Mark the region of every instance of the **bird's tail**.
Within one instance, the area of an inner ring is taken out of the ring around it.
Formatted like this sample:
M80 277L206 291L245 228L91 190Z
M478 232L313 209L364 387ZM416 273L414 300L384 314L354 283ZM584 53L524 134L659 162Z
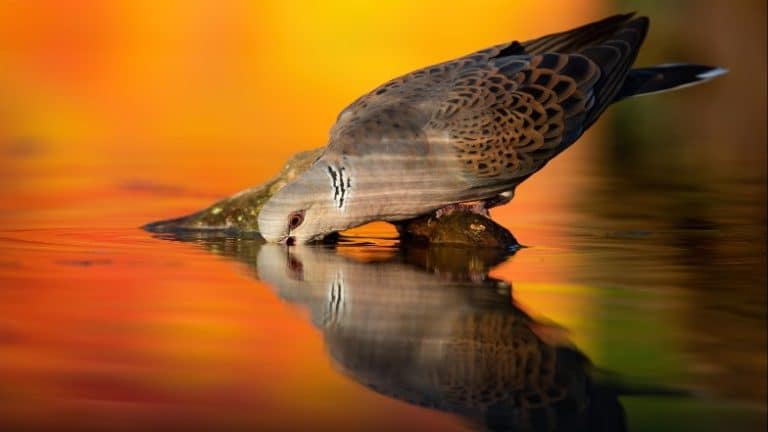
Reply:
M664 64L651 67L631 69L626 79L613 101L618 101L630 97L669 91L694 85L708 81L716 77L728 73L727 69L709 66L688 64Z

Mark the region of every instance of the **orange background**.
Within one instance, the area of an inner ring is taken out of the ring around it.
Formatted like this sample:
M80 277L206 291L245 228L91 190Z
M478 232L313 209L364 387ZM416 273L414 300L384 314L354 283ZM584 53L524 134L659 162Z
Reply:
M0 282L0 418L12 415L18 424L37 426L79 421L98 428L116 421L162 427L215 419L218 423L276 425L297 421L293 409L316 414L316 421L341 427L349 421L378 421L382 427L455 427L455 423L361 389L356 383L340 379L327 363L306 360L325 358L321 340L311 325L238 267L190 245L155 240L135 227L153 220L180 215L205 207L213 200L266 180L296 151L323 146L338 111L360 95L396 75L512 39L525 39L576 26L620 11L609 1L394 0L386 2L306 1L171 1L30 0L0 2ZM536 249L519 254L493 274L513 281L516 298L533 311L572 329L578 346L592 355L599 354L589 323L593 291L569 278L587 258L572 253L566 234L574 200L591 182L587 172L606 122L602 121L566 153L521 187L514 202L494 215ZM721 53L730 59L747 59L724 31L722 45L702 42L702 63ZM736 100L764 88L764 61L761 81L732 94ZM735 83L755 75L744 68L733 71ZM652 44L663 52L665 34L660 32ZM268 412L268 419L251 418L255 413Z
M39 1L3 2L0 7L0 138L5 146L45 150L44 158L36 158L33 167L5 159L6 169L21 169L20 176L62 168L96 170L96 182L109 178L136 179L159 184L181 184L200 192L225 194L256 183L271 175L295 151L325 145L328 131L338 112L356 97L394 76L513 38L526 38L584 23L609 13L599 2L518 2L485 0L468 2L417 1L366 2L134 1ZM66 187L67 178L59 178L49 187Z

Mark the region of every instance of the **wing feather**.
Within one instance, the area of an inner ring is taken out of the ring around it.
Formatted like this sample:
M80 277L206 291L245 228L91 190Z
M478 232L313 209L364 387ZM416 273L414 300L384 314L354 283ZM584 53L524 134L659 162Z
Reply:
M548 161L575 141L598 117L615 98L635 58L647 31L648 19L627 14L614 16L576 29L524 42L512 42L492 47L455 60L425 68L386 83L354 102L342 112L332 130L327 154L362 154L399 152L404 154L425 155L438 149L453 151L470 188L486 191L514 186L544 166Z

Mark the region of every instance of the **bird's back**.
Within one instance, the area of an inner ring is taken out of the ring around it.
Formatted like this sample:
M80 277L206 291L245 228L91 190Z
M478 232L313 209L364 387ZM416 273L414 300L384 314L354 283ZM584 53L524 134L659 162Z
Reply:
M632 18L632 14L616 16L569 31L524 42L512 42L492 47L455 60L422 69L388 82L355 101L340 114L333 128L324 159L337 164L367 165L358 177L371 176L370 184L379 183L382 189L407 189L412 196L423 191L429 196L419 198L421 202L432 200L435 208L446 203L486 198L514 187L575 141L613 100L623 83L647 31L648 18ZM387 164L393 161L393 172L387 172Z

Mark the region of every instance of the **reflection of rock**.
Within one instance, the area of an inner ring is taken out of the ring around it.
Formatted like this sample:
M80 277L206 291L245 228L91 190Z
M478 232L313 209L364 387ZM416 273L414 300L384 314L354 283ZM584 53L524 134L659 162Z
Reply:
M323 333L329 352L343 372L374 391L418 405L456 413L495 430L604 430L622 430L624 426L623 410L615 395L593 382L589 360L570 346L543 340L536 332L545 326L536 322L512 303L510 284L487 276L487 268L471 278L457 270L446 279L435 269L449 267L457 255L435 251L412 251L385 262L361 263L340 256L328 248L285 248L275 245L263 245L258 255L257 267L261 279L273 286L282 298L308 308L313 322ZM480 269L499 259L474 256L465 257L481 263L463 267ZM428 272L420 265L426 262L430 264Z
M258 215L262 207L271 196L310 167L324 149L316 149L294 155L284 166L279 174L264 184L242 191L232 196L217 202L205 209L187 216L150 223L143 227L150 232L161 233L193 231L221 231L240 234L258 232ZM512 248L518 245L515 239L510 232L487 217L463 211L459 211L439 218L429 215L401 223L397 226L404 239L415 242L438 244L448 244L491 247L498 248Z
M401 249L400 253L404 261L415 266L419 269L432 273L442 278L456 281L467 280L481 280L486 279L491 268L509 259L510 251L494 248L437 247L420 247L405 247Z

